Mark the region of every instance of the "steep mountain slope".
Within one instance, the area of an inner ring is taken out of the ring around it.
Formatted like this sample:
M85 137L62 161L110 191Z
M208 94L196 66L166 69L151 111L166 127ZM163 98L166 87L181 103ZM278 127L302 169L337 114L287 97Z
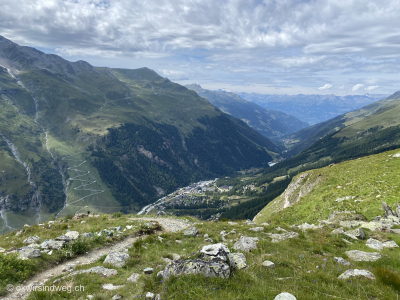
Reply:
M292 116L277 110L266 109L254 103L244 100L236 94L234 93L223 91L214 91L203 89L199 84L189 84L186 87L197 92L198 95L205 98L218 108L224 112L247 123L251 127L270 139L276 140L287 134L295 132L309 126L309 124L298 119Z
M385 148L394 147L399 144L398 136L400 121L398 117L400 112L400 91L389 97L360 109L337 117L331 120L309 127L290 135L286 136L283 140L285 144L291 147L285 156L290 157L306 149L309 153L317 151L329 156L328 152L333 153L337 156L348 154L349 158L362 150L360 148L370 151L378 151ZM332 147L327 147L328 143Z
M353 216L359 220L373 220L375 216L382 214L382 208L380 204L383 200L394 209L399 201L398 197L400 190L398 185L399 177L398 171L400 167L400 149L365 157L318 169L306 171L293 178L291 183L284 193L268 204L254 219L258 223L274 220L284 219L288 222L298 224L306 222L311 223L316 223L320 220L326 220L335 211L353 211Z
M254 102L264 108L278 110L284 112L312 125L326 121L340 115L360 108L364 106L376 102L390 95L373 94L340 96L332 95L305 95L301 94L297 95L272 95L252 93L238 93L239 96L248 101Z
M153 71L146 68L134 70L96 68L83 61L69 62L55 55L48 55L32 48L19 46L0 36L0 141L0 206L3 229L46 220L51 214L64 215L81 210L111 212L120 210L134 211L174 188L201 177L216 177L226 175L241 169L265 166L279 150L273 143L240 121L224 114L195 93L158 75Z

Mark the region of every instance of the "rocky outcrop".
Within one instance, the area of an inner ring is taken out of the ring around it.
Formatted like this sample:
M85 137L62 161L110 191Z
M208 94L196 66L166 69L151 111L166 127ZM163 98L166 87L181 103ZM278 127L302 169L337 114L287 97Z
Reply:
M233 247L235 250L244 251L250 251L253 249L257 249L257 243L259 239L257 238L251 237L241 236L239 240L235 243Z
M224 244L220 243L217 244L209 245L203 247L200 251L201 255L200 258L205 260L208 261L223 261L223 262L227 261L227 257L230 252L230 251Z
M128 259L130 258L130 255L126 253L120 252L111 252L113 253L109 253L103 263L107 263L110 264L115 267L123 267Z
M348 279L351 277L356 277L361 276L365 277L369 279L375 279L375 277L370 271L366 270L353 269L349 269L339 276L338 279Z
M381 241L371 238L369 238L366 243L366 247L367 246L371 248L379 251L383 250L383 243Z
M230 266L235 269L243 269L247 267L247 261L245 255L242 253L229 253L228 256Z
M137 282L139 280L140 276L141 275L137 273L133 273L130 277L127 278L127 281L133 283Z
M376 252L367 252L356 250L349 250L351 251L346 251L345 253L351 260L356 261L376 261L382 257L382 255Z
M64 246L67 243L64 241L58 241L50 240L46 240L39 246L43 249L61 250Z
M184 235L189 236L196 236L198 232L198 229L195 227L191 227L187 229L183 232Z
M39 237L35 235L36 236L31 236L25 239L23 242L25 244L40 243L40 239Z
M206 277L212 277L229 278L230 274L230 268L228 264L219 262L207 261L196 259L194 260L176 261L172 262L166 266L162 273L163 277L167 279L173 275L177 276L185 274L200 274Z
M337 264L347 265L351 265L351 263L350 263L341 257L334 257L335 262L339 263Z
M75 231L70 231L68 232L64 235L72 239L73 240L75 240L79 238L79 232Z
M354 239L365 239L366 236L365 233L361 227L354 230L344 232L345 235L350 237Z
M23 260L28 259L39 258L41 255L40 250L36 249L32 247L23 247L16 250L19 254L19 258Z

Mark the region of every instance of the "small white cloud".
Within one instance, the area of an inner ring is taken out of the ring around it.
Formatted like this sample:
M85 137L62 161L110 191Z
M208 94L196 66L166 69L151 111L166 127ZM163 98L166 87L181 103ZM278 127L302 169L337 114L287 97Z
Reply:
M342 85L342 86L338 88L341 90L345 89L345 85Z
M376 89L380 86L378 85L374 86L369 86L364 89L367 91L371 91Z
M333 86L330 84L325 84L324 86L317 88L320 90L325 90L330 88Z
M358 84L354 86L353 85L352 91L354 92L358 90L364 86L364 84Z

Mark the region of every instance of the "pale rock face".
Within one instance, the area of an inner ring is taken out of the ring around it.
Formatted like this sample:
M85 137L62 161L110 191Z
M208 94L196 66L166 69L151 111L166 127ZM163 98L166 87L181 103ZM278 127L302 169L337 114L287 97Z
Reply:
M361 227L357 228L357 229L344 232L344 234L354 239L365 239L365 233Z
M127 261L130 257L129 254L121 252L111 252L113 253L109 253L104 261L104 263L106 263L110 264L115 267L122 267L125 265L126 259Z
M207 245L203 247L200 251L202 255L202 259L206 260L207 261L227 261L227 256L230 252L230 250L225 245L221 243L216 243L218 244Z
M338 279L348 279L353 276L363 276L369 279L375 279L375 277L370 271L364 270L353 269L349 269L339 276Z
M124 287L124 285L119 285L107 284L103 284L102 287L103 289L108 290L114 290Z
M175 261L167 265L163 271L163 277L167 279L172 275L178 276L184 274L200 274L206 277L212 277L229 278L230 274L230 268L228 264L220 262L206 261L200 260L195 260Z
M40 250L30 247L24 247L17 249L17 251L19 254L20 259L30 259L37 258L41 256Z
M142 271L146 274L150 274L154 273L154 269L152 268L148 268L150 267L146 268Z
M248 229L255 232L263 231L265 229L262 227L255 227L253 228Z
M349 250L351 251L346 251L345 253L351 260L358 261L375 261L381 258L382 256L382 255L376 252L367 252L356 250Z
M381 251L383 250L383 243L378 240L371 238L369 238L366 243L366 247L367 246L371 248L376 250Z
M149 292L146 293L146 298L149 299L153 299L155 295L153 293Z
M384 248L395 248L400 247L395 243L397 242L391 241L386 241L388 242L384 242L383 245Z
M229 262L231 267L235 269L242 269L246 268L247 264L247 261L245 255L241 253L229 253L228 256Z
M275 268L275 263L274 263L270 261L267 260L262 263L262 264L264 267L271 268Z
M129 277L128 276L127 281L130 282L134 283L138 281L140 277L140 274L136 273L134 273Z
M65 236L69 237L74 240L78 239L79 237L79 232L75 231L70 231L66 233Z
M43 242L40 246L43 249L49 249L58 250L62 249L65 244L65 241L58 241L51 240Z
M296 238L300 237L299 236L299 234L295 232L285 232L287 233L279 234L274 234L270 233L266 234L271 238L272 238L272 242L275 243L283 241L287 239Z
M239 241L236 242L233 247L235 250L244 251L250 251L253 249L257 249L257 246L258 238L256 238L243 236L241 237L240 237Z
M339 227L341 228L338 228L332 231L332 234L343 234L345 231L343 227Z
M25 239L23 242L25 244L39 243L41 242L39 237L35 235L36 236L31 236Z
M191 227L187 229L183 232L184 235L189 236L196 236L198 232L198 229L195 227Z

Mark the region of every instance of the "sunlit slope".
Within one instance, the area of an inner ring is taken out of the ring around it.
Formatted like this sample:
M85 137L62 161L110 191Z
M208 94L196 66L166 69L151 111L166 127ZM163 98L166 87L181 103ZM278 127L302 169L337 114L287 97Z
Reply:
M283 220L289 224L316 223L320 220L325 220L335 211L353 211L361 217L371 220L382 213L381 202L385 201L392 207L396 207L399 201L400 188L399 184L400 176L400 157L392 157L391 155L400 153L400 149L395 150L344 162L319 169L310 170L300 174L293 178L292 182L283 194L270 203L255 217L255 221L259 223L277 220ZM352 197L346 200L339 198Z

